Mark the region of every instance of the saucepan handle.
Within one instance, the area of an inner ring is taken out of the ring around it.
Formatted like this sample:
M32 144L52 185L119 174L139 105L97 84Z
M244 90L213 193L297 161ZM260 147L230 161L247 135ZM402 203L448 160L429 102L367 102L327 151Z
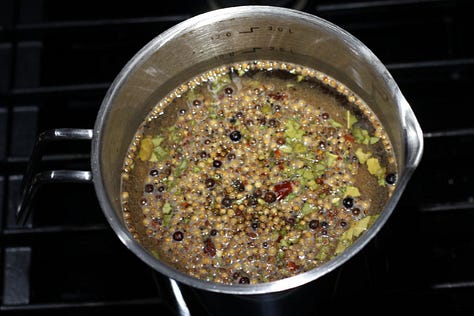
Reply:
M59 128L45 131L40 134L37 139L29 160L22 182L21 193L16 213L16 220L18 224L23 225L25 224L30 214L32 202L38 190L43 184L52 183L85 183L92 182L92 175L91 171L72 170L56 170L40 171L39 168L45 145L52 142L76 140L91 140L93 133L92 129Z
M405 129L407 145L408 150L407 155L406 165L408 168L415 169L419 164L423 154L424 148L424 144L423 133L421 128L411 108L407 107L405 114Z

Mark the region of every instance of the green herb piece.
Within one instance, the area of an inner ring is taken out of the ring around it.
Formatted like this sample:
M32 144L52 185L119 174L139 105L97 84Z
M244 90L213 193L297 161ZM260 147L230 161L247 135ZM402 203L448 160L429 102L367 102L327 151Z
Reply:
M281 145L279 148L280 151L284 153L292 153L293 150L292 147L287 144L283 144L285 145Z
M301 140L305 132L305 131L301 129L301 125L296 121L297 120L293 118L288 120L286 124L285 135L287 137L291 140Z
M159 161L163 161L169 158L169 152L162 147L161 146L158 146L154 147L152 158L149 160L153 162Z
M172 209L172 208L169 202L165 202L165 204L163 206L162 210L163 214L170 214Z
M271 114L272 111L271 104L267 103L265 103L262 108L262 110L261 110L263 114L267 114L265 115Z
M184 217L183 219L182 217L182 222L186 224L188 224L190 222L191 218L189 217Z
M341 253L348 247L349 247L352 242L351 240L347 239L340 239L336 247L335 251L335 255L337 255Z
M154 257L158 259L160 259L160 255L159 255L158 251L157 251L154 249L152 249L151 252Z
M176 167L174 173L175 177L177 177L182 174L182 173L186 168L188 164L188 161L186 159L182 159L181 163Z
M305 76L301 75L297 75L297 81L298 83L305 79Z
M305 179L306 180L310 180L314 179L314 176L312 170L308 169L301 169L301 177Z
M299 154L304 153L307 151L307 148L303 143L299 142L294 142L292 145L292 152Z
M331 126L335 128L340 128L344 126L340 123L331 118L327 121L331 124Z
M173 125L168 128L169 134L169 141L170 139L173 143L177 143L180 142L181 138L179 134L179 129L177 126Z
M221 92L224 87L232 83L232 81L229 74L225 74L227 75L223 75L216 78L218 79L212 81L210 84L210 91L215 95ZM239 71L239 75L240 77L240 73Z
M317 259L321 261L323 261L327 258L328 254L329 251L328 246L321 246L317 255L316 256Z
M359 197L361 195L359 189L357 187L351 186L347 186L345 189L345 191L343 197L351 196L352 197Z
M367 159L366 163L368 168L369 173L377 177L378 179L378 184L382 186L386 185L385 184L385 179L386 169L385 167L381 167L380 163L378 159L373 157L368 159Z
M319 187L315 180L311 180L307 182L306 181L306 186L312 190L317 190L318 186Z
M304 216L309 214L313 212L316 210L316 206L310 203L305 203L301 209L300 208L299 215Z
M337 161L338 156L329 152L325 152L326 159L326 163L328 167L333 167L336 163L336 159Z
M150 159L153 152L153 142L150 136L146 136L148 137L143 138L140 144L140 149L138 154L139 158L143 161L147 161Z
M303 168L294 168L288 167L282 172L287 176L292 179L298 178L299 184L303 187L308 187L313 190L315 190L318 188L318 184L316 183L315 179L320 176L324 173L325 167L322 163L314 164Z
M325 164L322 162L315 164L312 167L313 172L315 176L320 176L325 172L327 168Z
M303 224L299 222L298 222L295 227L296 227L297 230L302 231L306 230L307 229L307 225Z
M167 214L163 216L163 224L165 227L169 227L171 223L172 215L174 214Z
M371 152L363 153L365 152L361 149L363 148L357 148L355 154L361 164L365 164L368 158L369 158L373 155L372 154Z
M289 201L293 199L299 195L293 192L291 193L290 193L282 200L287 201Z
M356 221L352 227L351 226L352 231L351 233L353 237L359 237L368 227L371 217L372 216L367 216L357 221Z
M284 257L285 255L284 251L281 249L279 249L277 253L277 260L281 261Z
M152 138L153 147L154 146L160 146L163 141L164 141L164 137L159 135L158 135Z
M202 95L195 90L196 89L191 89L186 93L187 97L187 99L188 103L192 104L194 100L197 100L202 98Z
M213 104L211 104L210 108L209 106L208 114L208 118L215 119L217 119L218 115L217 114L217 105Z
M335 251L335 255L339 254L347 248L352 243L353 239L358 237L365 231L374 223L378 216L379 215L369 215L359 220L354 222L349 229L348 229L340 236L338 244Z
M371 137L368 132L367 130L357 127L353 127L352 130L352 135L357 143L368 145L374 144L379 141L379 137Z
M354 124L358 122L357 118L348 110L347 112L346 110L346 117L347 125L347 129L351 129Z

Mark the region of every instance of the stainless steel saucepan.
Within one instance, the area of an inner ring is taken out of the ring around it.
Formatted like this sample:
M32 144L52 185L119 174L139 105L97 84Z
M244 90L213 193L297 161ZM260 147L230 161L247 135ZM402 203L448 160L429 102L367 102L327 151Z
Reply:
M361 250L380 230L390 217L410 178L420 161L423 150L422 132L416 117L390 73L377 57L359 40L341 28L316 16L292 9L268 6L238 6L211 11L188 19L160 34L139 51L124 67L113 82L102 102L93 130L59 129L45 132L40 136L39 143L61 139L92 139L91 171L51 171L39 173L36 177L25 176L24 198L18 210L19 219L24 218L28 208L27 196L33 195L35 191L30 182L42 183L50 181L92 181L101 207L110 225L126 247L147 264L158 272L169 278L192 288L216 293L246 295L275 293L297 288L316 280L343 264ZM387 131L396 156L398 167L398 180L395 191L375 223L351 246L340 255L323 265L305 273L277 281L253 285L228 285L208 282L191 277L160 261L134 240L128 231L122 217L120 196L121 170L124 156L137 128L158 100L179 84L208 69L226 63L260 59L271 59L299 64L319 70L340 81L367 102ZM32 155L38 157L40 153L39 144ZM33 163L28 172L34 174Z

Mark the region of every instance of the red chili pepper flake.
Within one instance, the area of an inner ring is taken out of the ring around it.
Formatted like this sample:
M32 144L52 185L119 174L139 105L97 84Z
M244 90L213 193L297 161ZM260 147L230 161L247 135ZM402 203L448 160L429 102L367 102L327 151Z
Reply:
M274 187L274 191L276 192L278 201L283 199L287 196L292 192L292 185L290 181L284 181L284 182L277 184Z
M285 166L284 161L280 161L277 163L280 170L284 170L285 168Z
M292 261L289 261L287 264L287 266L288 270L294 272L292 271L296 271L299 267L300 266L296 265L296 263Z
M213 242L210 238L207 238L204 242L204 253L212 257L214 257L216 254L216 248Z
M346 134L342 137L347 141L348 141L352 143L356 140L355 139L352 135L348 134Z

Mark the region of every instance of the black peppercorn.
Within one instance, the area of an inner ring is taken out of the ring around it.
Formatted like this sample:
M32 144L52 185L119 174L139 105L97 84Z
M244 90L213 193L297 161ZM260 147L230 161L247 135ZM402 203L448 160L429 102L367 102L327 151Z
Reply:
M232 141L236 142L240 141L240 140L242 136L240 132L241 131L235 131L231 132L229 136Z
M395 173L391 173L387 174L387 175L385 179L386 183L391 185L395 184L395 183L397 179L397 177Z
M223 198L221 203L222 203L223 206L227 208L231 206L232 206L232 199L226 196L226 197Z
M173 233L173 238L175 241L179 241L183 240L184 236L184 235L181 231L177 231Z
M207 188L213 188L215 185L215 180L211 178L207 178L205 181L205 184Z
M263 198L265 202L270 203L272 203L276 201L276 194L274 192L270 191L268 192L266 192Z
M354 201L352 197L347 197L343 199L342 203L345 208L352 208L354 203Z
M239 281L240 284L249 284L250 282L250 281L248 277L241 277Z
M312 229L317 229L319 225L319 221L317 220L311 220L309 223L309 227Z
M154 188L153 184L146 184L144 189L146 193L150 193L153 192Z

